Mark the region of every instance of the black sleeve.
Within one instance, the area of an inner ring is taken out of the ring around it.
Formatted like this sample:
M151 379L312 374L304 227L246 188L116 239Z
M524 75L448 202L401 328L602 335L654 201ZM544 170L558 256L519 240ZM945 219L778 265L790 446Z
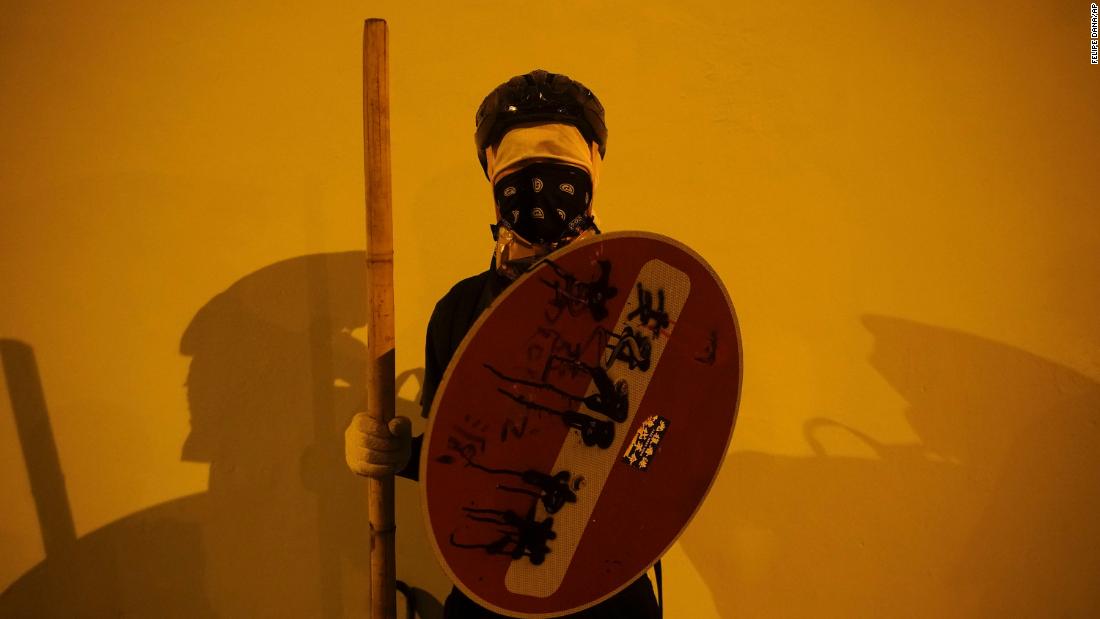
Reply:
M452 354L446 321L447 316L450 312L447 302L449 298L443 298L436 306L429 321L425 340L425 363L424 378L421 391L421 413L424 418L428 417L436 393Z
M425 346L425 368L421 394L422 417L427 418L445 370L473 322L487 303L485 296L489 272L460 281L436 304L428 323ZM412 439L412 451L409 462L397 475L414 480L418 480L420 454L422 449L423 434Z
M450 313L447 307L449 297L445 297L437 303L429 320L426 334L424 379L421 389L421 403L422 417L427 418L436 392L449 359L446 331L444 321L445 317ZM424 436L420 435L412 438L412 449L408 465L396 474L415 481L419 480L419 464Z

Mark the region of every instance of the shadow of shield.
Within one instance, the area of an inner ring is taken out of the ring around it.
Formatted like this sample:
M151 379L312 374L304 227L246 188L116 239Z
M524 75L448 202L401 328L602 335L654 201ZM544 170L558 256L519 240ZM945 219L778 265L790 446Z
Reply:
M804 439L814 456L798 457L752 452L731 452L704 508L680 541L712 592L721 616L990 616L1096 616L1100 609L1094 586L1100 575L1100 535L1091 522L1100 508L1100 384L1072 369L1014 347L966 333L886 316L865 316L863 323L876 340L869 362L908 403L904 414L920 441L909 444L884 444L855 428L824 417L807 421ZM870 455L865 458L831 456L829 446L854 445Z

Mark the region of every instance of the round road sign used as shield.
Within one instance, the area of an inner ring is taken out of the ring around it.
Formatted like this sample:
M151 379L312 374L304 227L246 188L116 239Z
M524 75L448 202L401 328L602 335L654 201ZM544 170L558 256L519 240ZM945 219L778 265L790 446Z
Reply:
M529 616L559 615L584 609L614 594L643 574L677 538L702 502L720 466L732 435L741 385L741 343L732 304L720 280L698 255L676 241L650 233L620 232L579 241L555 253L515 281L474 324L449 365L433 404L421 464L422 501L434 550L454 583L477 603L498 613Z

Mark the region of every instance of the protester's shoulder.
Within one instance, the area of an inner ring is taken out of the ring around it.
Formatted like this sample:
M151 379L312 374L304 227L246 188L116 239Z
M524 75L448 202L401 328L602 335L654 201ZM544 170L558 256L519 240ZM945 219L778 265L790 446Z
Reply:
M433 316L451 312L458 307L469 303L478 299L492 274L491 271L485 271L478 274L465 278L453 285L450 289L436 304Z

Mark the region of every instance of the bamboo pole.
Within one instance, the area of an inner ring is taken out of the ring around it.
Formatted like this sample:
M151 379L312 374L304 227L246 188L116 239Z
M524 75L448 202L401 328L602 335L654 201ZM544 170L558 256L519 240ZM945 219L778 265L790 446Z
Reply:
M367 414L385 423L394 417L395 395L395 361L392 218L389 117L387 26L383 19L367 19L364 28L364 118L367 240L367 295L368 311ZM371 619L396 619L395 581L394 477L389 477L368 480L371 542Z

